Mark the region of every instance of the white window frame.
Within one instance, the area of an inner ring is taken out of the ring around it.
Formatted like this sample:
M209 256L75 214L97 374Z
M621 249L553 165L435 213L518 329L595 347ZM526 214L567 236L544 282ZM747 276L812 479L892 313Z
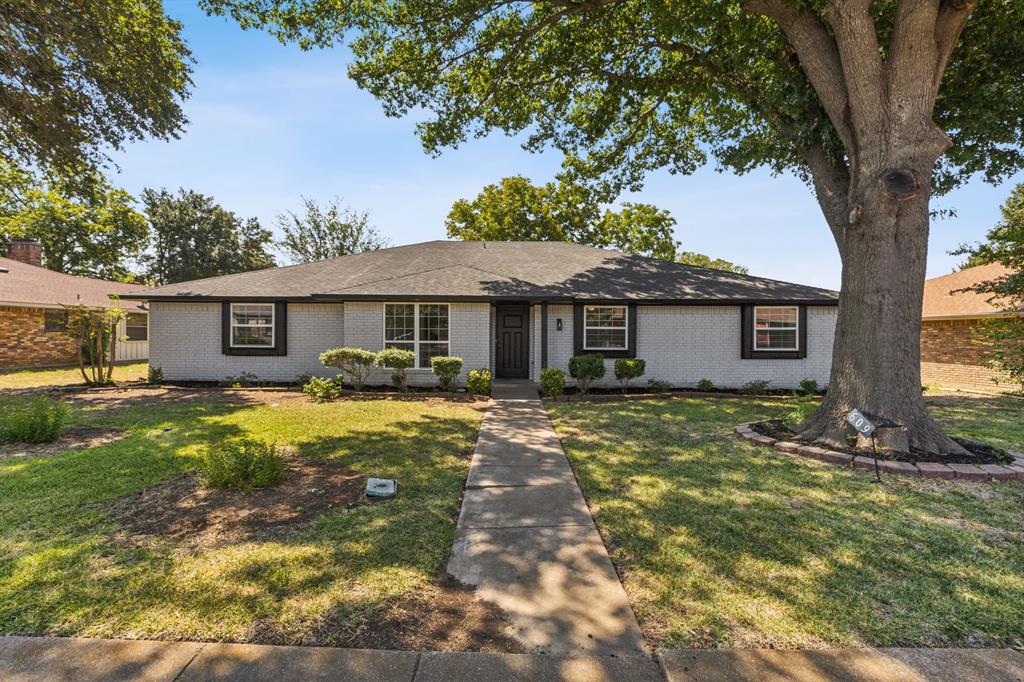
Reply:
M753 310L752 327L752 348L754 352L791 352L800 350L800 311L799 306L779 305L773 305L771 306L754 306ZM757 323L758 309L769 309L767 308L793 310L795 314L795 322L793 326L780 327L758 328ZM761 331L794 331L795 343L793 347L780 348L776 347L759 347L757 338L759 329Z
M414 356L414 366L410 369L432 369L429 365L425 367L420 366L420 344L448 344L448 355L450 355L452 339L451 329L451 304L444 302L433 302L389 301L384 303L381 309L382 349L389 343L407 344L412 343ZM429 341L420 339L420 307L431 305L445 306L448 313L448 331L449 339L445 341ZM388 305L414 305L414 329L412 341L390 340L386 338L386 327L387 309Z
M629 350L629 311L627 305L583 305L583 350L618 352ZM587 324L587 308L615 308L623 310L625 323L625 327L614 327L592 326ZM624 332L624 344L622 348L604 346L598 347L593 347L588 344L588 331L592 329L595 330L608 329L617 330L622 329Z
M269 349L276 348L276 305L273 303L262 303L241 302L230 304L230 316L229 343L231 348L250 348ZM234 330L237 328L262 328L269 325L236 324L234 316L235 306L250 306L256 305L261 306L269 306L271 311L270 317L271 341L270 345L260 344L236 344L234 341Z

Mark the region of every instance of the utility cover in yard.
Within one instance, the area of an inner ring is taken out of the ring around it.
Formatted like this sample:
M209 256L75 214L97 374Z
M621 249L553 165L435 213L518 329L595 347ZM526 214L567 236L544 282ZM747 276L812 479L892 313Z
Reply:
M397 492L397 482L392 479L381 479L372 477L367 479L366 497L390 498L395 496Z

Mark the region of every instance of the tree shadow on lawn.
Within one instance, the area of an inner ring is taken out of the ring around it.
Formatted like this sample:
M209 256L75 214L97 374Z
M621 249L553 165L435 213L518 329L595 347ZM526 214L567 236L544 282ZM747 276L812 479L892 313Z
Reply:
M854 645L1003 646L1024 640L1024 606L1018 598L1024 588L1024 488L1019 483L989 484L885 478L879 486L867 473L796 459L737 440L725 430L755 411L765 414L766 406L722 408L649 403L645 406L603 406L593 411L565 410L558 420L571 461L627 586L648 636L670 646L847 646Z
M385 429L353 428L344 434L314 436L294 443L295 457L337 460L364 474L398 478L400 486L396 500L325 513L302 533L182 555L172 541L152 549L119 545L108 538L117 530L97 502L112 500L183 471L182 464L207 444L260 430L255 414L237 424L225 422L240 406L205 406L196 420L170 432L143 428L113 451L100 448L27 464L26 468L0 473L0 485L16 485L23 499L0 512L0 548L7 557L0 566L0 621L10 633L115 636L337 645L353 641L377 615L399 607L405 617L412 607L403 603L417 589L434 590L453 543L454 524L477 425L468 415L446 417L425 412L408 419L388 421ZM61 487L84 477L89 483L43 511L32 507L63 494ZM506 645L480 621L480 633L468 632L469 645L486 635L499 650ZM455 595L469 604L471 595Z

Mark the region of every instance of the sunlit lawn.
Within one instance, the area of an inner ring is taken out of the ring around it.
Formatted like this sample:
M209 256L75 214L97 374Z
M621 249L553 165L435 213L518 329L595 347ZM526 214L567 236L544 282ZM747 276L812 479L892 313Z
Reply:
M787 408L761 400L682 399L620 403L558 403L551 406L552 416L645 632L653 643L669 647L998 646L1024 643L1024 486L1021 482L982 484L889 477L879 486L869 473L793 458L736 438L730 429L741 422L778 415ZM1024 403L966 399L936 407L936 413L952 432L1024 450Z
M11 389L80 384L84 383L79 368L75 367L9 370L0 370L0 389ZM147 361L129 364L115 365L112 375L112 379L119 382L146 379L148 367Z
M342 643L368 614L410 593L440 573L450 551L460 493L482 411L466 404L387 401L347 402L325 404L293 403L239 407L202 402L121 409L76 408L75 423L130 428L129 438L101 447L42 458L0 460L0 633L218 640L247 640L256 632L263 641ZM398 479L399 497L386 502L327 512L309 529L277 540L255 541L207 551L183 551L172 541L145 548L111 540L119 529L103 501L111 501L194 468L202 448L234 435L258 437L293 447L297 456L341 460L357 472Z

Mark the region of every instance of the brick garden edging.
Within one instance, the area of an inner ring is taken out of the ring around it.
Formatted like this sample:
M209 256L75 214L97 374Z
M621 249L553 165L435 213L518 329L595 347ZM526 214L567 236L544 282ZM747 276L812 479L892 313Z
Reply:
M980 481L995 480L1024 480L1024 453L1012 453L1015 459L1013 464L1007 465L986 464L982 465L962 464L946 464L931 462L920 462L916 464L878 459L879 470L891 474L943 479L959 479ZM742 438L755 443L772 446L778 451L794 456L873 471L875 459L871 457L853 455L816 446L789 441L783 441L759 434L751 428L751 423L745 423L734 428L735 432Z
M731 399L752 398L783 401L792 400L800 396L786 395L771 395L755 396L724 392L680 391L666 391L663 392L616 394L609 393L605 394L564 394L552 397L547 395L542 397L543 402L623 402L639 400L698 398L708 398Z

